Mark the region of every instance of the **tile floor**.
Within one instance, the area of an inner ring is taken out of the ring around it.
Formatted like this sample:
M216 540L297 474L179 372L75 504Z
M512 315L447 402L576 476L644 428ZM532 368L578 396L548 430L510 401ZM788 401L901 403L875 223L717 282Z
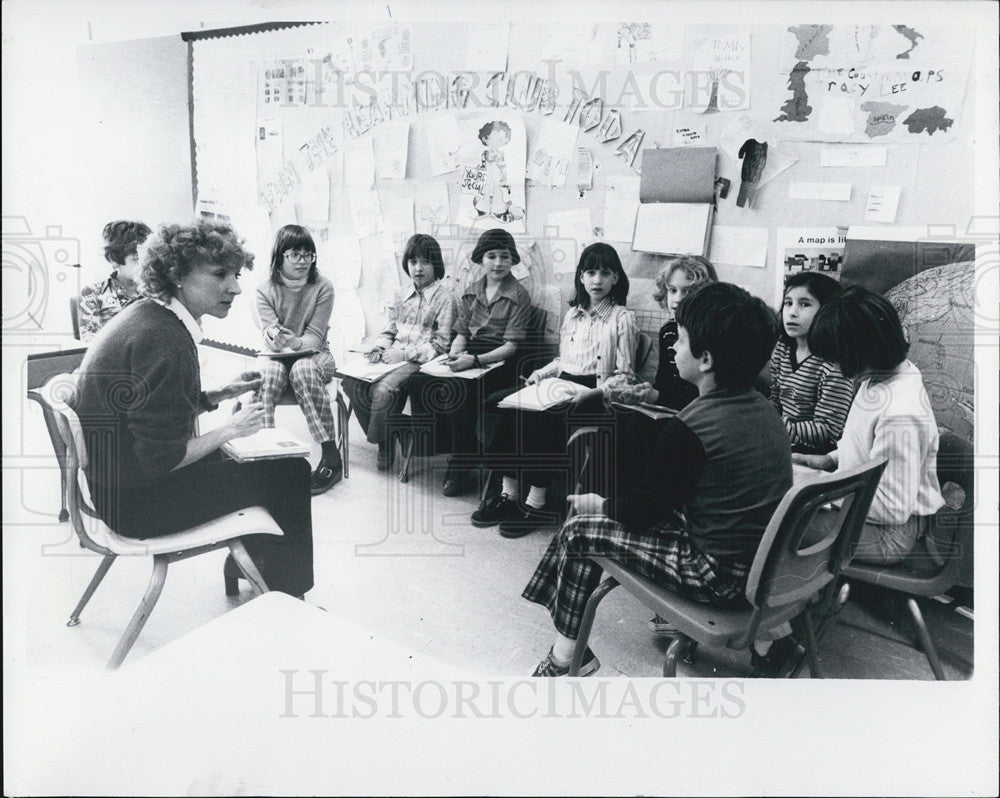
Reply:
M467 521L477 495L449 498L440 495L444 458L417 461L407 484L375 469L375 453L352 418L350 477L313 501L316 585L306 600L423 654L480 676L516 677L529 673L551 643L551 627L546 611L521 599L520 593L554 531L544 530L518 540L500 539L496 529L476 529ZM58 471L39 457L37 469L5 468L5 595L8 644L23 640L25 664L41 671L101 669L146 587L150 562L122 560L115 564L74 629L64 622L97 566L98 557L78 547L67 524L57 522ZM857 585L851 599L822 640L820 655L826 677L849 679L933 679L925 657L906 640L911 633L882 595ZM251 597L245 582L239 598L225 597L221 572L224 553L217 552L172 565L161 599L129 657L136 660ZM658 676L667 641L647 631L649 612L621 590L613 592L601 605L591 642L602 662L601 675ZM946 604L931 599L922 603L949 679L968 679L973 661L973 620L955 611L960 602ZM680 663L681 676L746 676L749 672L749 654L701 648L693 665Z

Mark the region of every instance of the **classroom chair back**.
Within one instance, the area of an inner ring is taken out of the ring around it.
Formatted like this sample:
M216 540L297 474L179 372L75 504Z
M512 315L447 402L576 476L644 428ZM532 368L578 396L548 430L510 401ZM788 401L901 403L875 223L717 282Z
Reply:
M821 476L809 482L793 486L779 503L765 531L749 572L745 604L734 607L720 607L689 601L613 561L599 557L590 558L604 569L606 576L586 606L570 674L578 673L598 604L609 591L620 585L680 631L667 650L662 675L676 676L676 661L683 653L692 651L694 645L723 646L739 650L750 648L754 640L801 615L807 630L806 648L813 677L821 676L815 654L815 637L808 609L820 597L822 589L836 580L859 534L886 463L882 462L868 464L846 472Z

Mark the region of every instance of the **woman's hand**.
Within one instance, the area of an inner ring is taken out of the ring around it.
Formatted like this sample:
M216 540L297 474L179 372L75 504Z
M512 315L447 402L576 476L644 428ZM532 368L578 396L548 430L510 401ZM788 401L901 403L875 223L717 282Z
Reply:
M595 493L588 493L586 494L572 494L567 496L567 500L574 511L579 515L607 515L606 508L607 499Z
M538 383L542 381L543 377L539 370L535 370L525 379L526 385L533 385Z
M474 366L474 356L467 353L461 353L456 355L452 355L443 362L453 371L457 372L466 370Z
M227 440L251 435L264 427L264 408L261 402L251 402L232 415L226 423Z
M381 362L391 364L401 362L406 360L405 352L399 348L389 348L382 353Z
M251 391L257 392L262 387L262 374L258 371L241 372L232 382L219 390L222 399L230 399Z
M380 347L373 347L372 349L364 353L364 357L371 363L377 363L382 362L384 350Z

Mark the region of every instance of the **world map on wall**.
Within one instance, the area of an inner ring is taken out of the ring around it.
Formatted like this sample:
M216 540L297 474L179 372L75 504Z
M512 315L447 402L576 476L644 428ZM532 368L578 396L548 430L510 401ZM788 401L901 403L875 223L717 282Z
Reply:
M783 137L806 140L858 142L876 141L913 142L945 141L952 138L965 93L969 45L952 29L918 29L905 25L877 26L853 26L806 24L787 27L779 70L781 104L774 119Z
M885 296L896 308L908 337L910 347L908 357L920 369L941 432L949 431L972 441L974 426L974 292L975 262L969 261L927 269L886 291Z

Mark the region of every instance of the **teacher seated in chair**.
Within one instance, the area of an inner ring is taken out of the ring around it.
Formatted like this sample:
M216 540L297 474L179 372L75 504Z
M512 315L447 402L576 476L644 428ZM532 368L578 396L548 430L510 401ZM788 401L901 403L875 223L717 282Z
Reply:
M241 238L228 226L201 218L189 225L166 225L140 249L140 280L143 296L110 321L84 357L73 404L82 424L90 464L87 474L97 513L119 535L140 539L158 537L199 525L246 507L263 505L282 530L283 536L249 536L244 540L269 588L300 597L313 586L313 570L309 464L303 457L239 463L225 457L219 448L227 441L254 433L264 426L263 405L251 402L209 433L195 434L198 414L215 409L220 401L260 388L260 374L246 373L221 390L202 391L197 345L202 337L202 316L226 317L240 289L238 278L242 268L252 269L253 256L243 249ZM227 561L226 575L235 575L235 564Z

